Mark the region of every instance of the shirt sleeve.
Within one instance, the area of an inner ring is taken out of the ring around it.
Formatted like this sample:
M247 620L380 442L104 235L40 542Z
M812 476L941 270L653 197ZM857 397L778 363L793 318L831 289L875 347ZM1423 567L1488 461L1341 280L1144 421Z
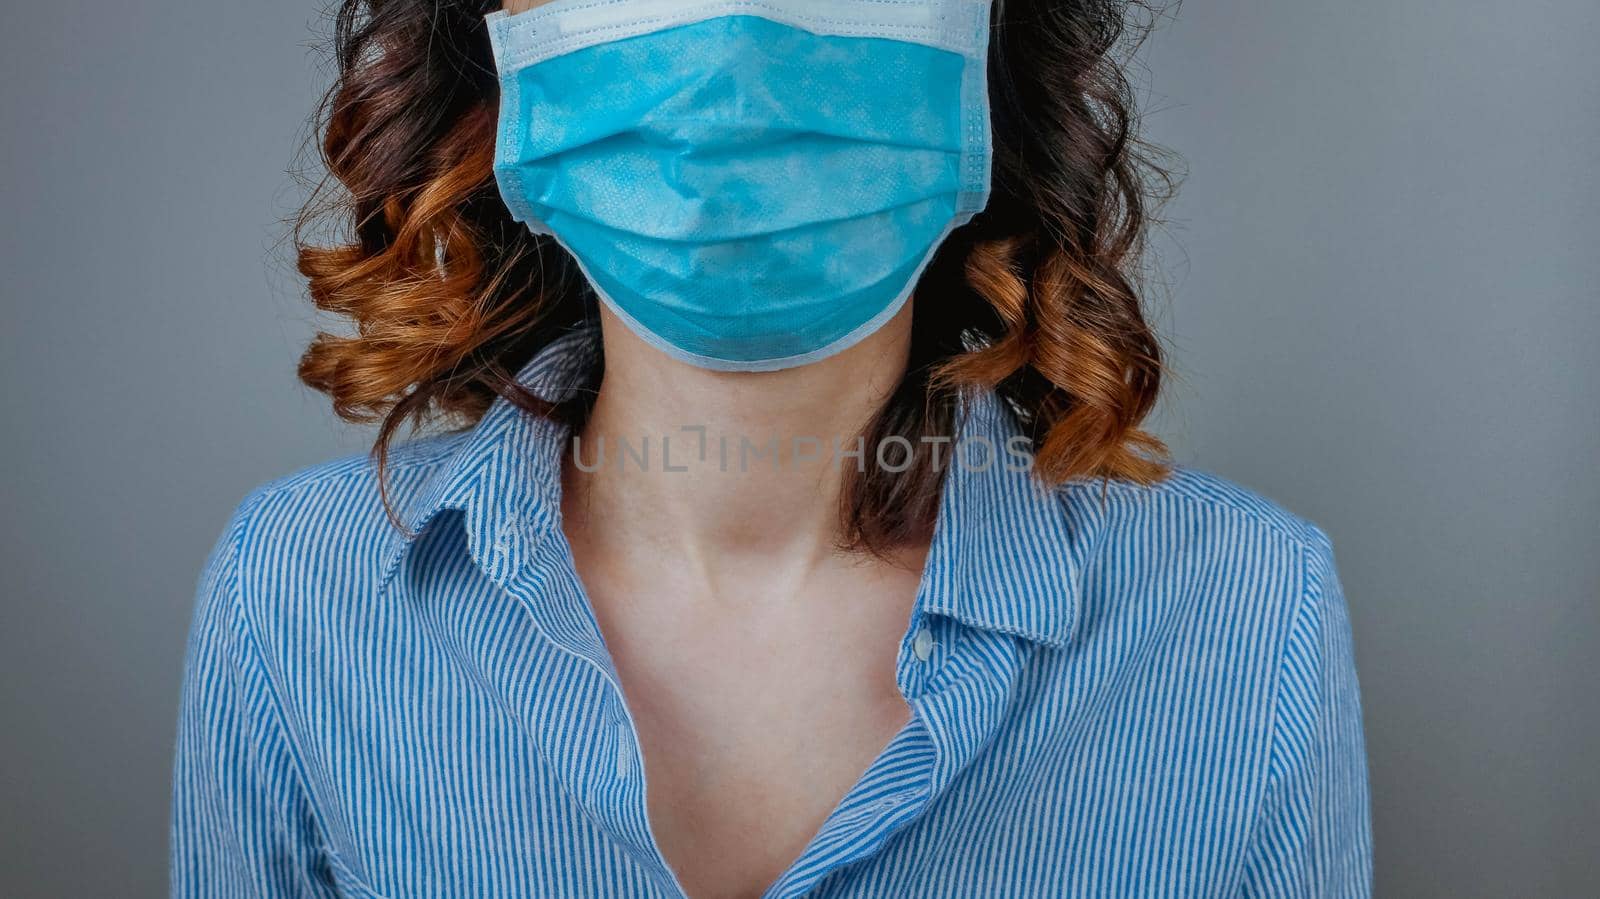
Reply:
M171 845L171 895L175 897L297 897L334 895L315 872L319 844L309 806L300 788L294 760L281 730L281 716L266 680L257 645L241 612L239 550L248 532L253 496L242 502L208 556L199 580L184 673L174 770Z
M1289 633L1280 672L1267 793L1248 854L1240 895L1247 897L1369 897L1372 892L1372 852L1367 771L1361 707L1348 612L1329 537L1315 526L1307 556L1306 593Z

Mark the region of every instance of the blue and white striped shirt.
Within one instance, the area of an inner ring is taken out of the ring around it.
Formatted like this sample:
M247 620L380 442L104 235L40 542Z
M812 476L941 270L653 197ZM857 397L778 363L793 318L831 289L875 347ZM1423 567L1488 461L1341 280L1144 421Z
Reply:
M766 895L776 897L1369 896L1371 849L1363 735L1349 624L1329 538L1316 525L1239 486L1185 466L1154 488L1080 481L1050 491L1011 467L950 465L928 560L897 662L897 682L914 713ZM236 508L204 567L189 647L175 769L172 893L177 896L531 897L677 897L683 893L648 831L642 759L615 673L558 525L559 466L565 431L500 399L474 429L412 441L392 451L393 497L414 539L389 525L366 455L313 466L256 488ZM978 395L958 434L1004 446L1019 428L993 395ZM574 376L574 338L563 338L532 359L518 379L549 391Z

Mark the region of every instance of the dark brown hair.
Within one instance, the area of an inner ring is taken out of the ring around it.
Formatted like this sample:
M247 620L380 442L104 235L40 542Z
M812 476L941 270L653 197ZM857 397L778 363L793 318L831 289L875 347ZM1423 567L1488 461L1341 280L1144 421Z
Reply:
M965 388L994 389L1034 438L1037 476L1054 485L1076 477L1156 482L1169 471L1164 445L1139 427L1157 400L1162 374L1162 350L1143 313L1136 278L1154 188L1169 184L1135 131L1133 93L1118 58L1142 35L1141 4L1106 0L995 0L989 65L994 147L993 191L988 207L947 239L915 289L911 362L901 384L866 431L868 445L898 434L923 451L907 471L852 473L842 509L847 543L877 551L929 533L942 478L922 437L951 434L956 395ZM331 396L338 415L353 421L382 421L373 452L382 474L389 444L402 424L441 420L471 426L499 394L531 413L581 421L585 406L552 407L513 380L518 368L555 335L593 314L595 297L566 251L509 218L492 177L498 87L482 16L499 6L497 0L342 0L332 41L339 74L315 122L329 180L304 210L296 232L299 265L317 307L355 321L354 335L319 334L300 360L301 380ZM339 227L324 241L310 236L329 221Z

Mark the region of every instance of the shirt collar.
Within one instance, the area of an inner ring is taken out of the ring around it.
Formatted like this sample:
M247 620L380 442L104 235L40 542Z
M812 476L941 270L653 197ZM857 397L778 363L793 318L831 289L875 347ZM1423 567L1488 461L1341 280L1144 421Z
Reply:
M1080 618L1082 576L1089 535L1073 516L1067 488L1047 488L1031 473L1031 442L1003 400L990 390L964 394L925 575L926 610L948 615L971 626L1004 632L1060 648L1072 640Z
M948 467L923 583L923 611L948 616L970 626L1007 633L1057 647L1070 643L1079 623L1086 534L1073 518L1066 488L1045 488L1025 466L1027 439L1005 402L991 391L974 391L962 397L956 435L944 448ZM447 441L441 463L417 467L423 473L414 480L395 475L390 490L407 533L389 527L383 545L383 582L393 575L406 551L435 516L450 508L463 513L472 558L493 578L502 583L531 558L536 547L559 523L561 465L568 432L566 426L527 412L499 396L475 427ZM547 400L560 401L589 386L585 378L598 347L598 333L592 324L563 334L540 350L516 375L516 380Z
M535 543L559 523L561 462L567 434L565 425L525 411L503 396L498 396L473 428L446 441L443 460L418 467L420 478L407 482L396 476L391 486L397 513L406 530L389 527L384 537L382 582L387 583L405 554L431 520L448 509L464 513L469 552L486 573L501 581L527 559ZM542 348L517 372L515 380L546 401L559 402L586 388L598 342L597 328L588 326L562 333Z

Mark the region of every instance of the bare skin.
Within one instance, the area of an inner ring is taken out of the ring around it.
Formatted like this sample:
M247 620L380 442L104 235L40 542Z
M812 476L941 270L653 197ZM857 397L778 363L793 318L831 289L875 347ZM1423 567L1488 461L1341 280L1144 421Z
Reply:
M911 545L891 561L836 551L843 470L830 459L833 439L849 445L904 372L910 341L910 303L891 323L855 347L819 363L774 373L716 373L677 362L640 340L606 309L601 311L606 370L593 413L581 434L585 466L566 461L563 489L564 529L638 728L646 772L649 819L657 844L691 897L757 897L794 861L839 801L910 716L893 676L898 649L907 625L928 547ZM810 459L722 466L714 448L701 463L685 426L702 427L712 448L725 435L736 453L741 435L757 444L815 437L826 448ZM613 458L592 471L595 448L647 435L658 455L647 472ZM672 462L689 470L664 472L659 455L661 434L673 436ZM549 0L509 0L505 8L515 14Z
M658 846L691 897L756 897L788 867L873 759L908 720L909 710L893 679L896 655L908 621L927 547L907 547L893 562L836 551L841 470L828 458L720 471L715 450L699 464L687 439L681 473L610 463L588 473L567 460L564 489L564 527L638 728L646 772L649 815ZM903 369L909 337L909 313L842 355L803 368L768 374L727 374L700 370L666 358L606 313L601 317L608 368L583 445L680 432L682 425L706 426L709 439L800 435L850 442Z

